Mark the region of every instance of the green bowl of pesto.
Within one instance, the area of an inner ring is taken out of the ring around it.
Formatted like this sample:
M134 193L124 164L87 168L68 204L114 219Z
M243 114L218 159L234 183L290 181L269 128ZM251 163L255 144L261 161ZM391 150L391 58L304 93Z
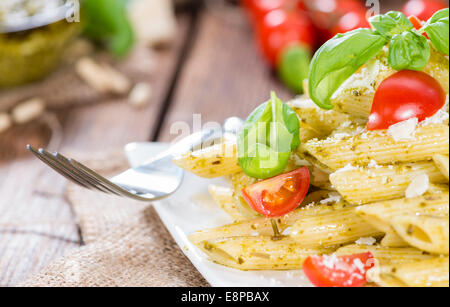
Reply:
M0 88L11 87L27 83L41 79L50 73L60 62L61 56L70 41L79 34L81 27L79 22L73 22L71 13L75 8L69 4L74 4L74 0L0 0Z

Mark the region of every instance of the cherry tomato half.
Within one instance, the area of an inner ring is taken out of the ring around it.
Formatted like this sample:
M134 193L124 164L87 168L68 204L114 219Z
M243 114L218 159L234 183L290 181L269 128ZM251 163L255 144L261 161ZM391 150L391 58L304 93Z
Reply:
M302 168L264 180L248 186L242 189L243 197L252 208L259 213L267 217L276 217L284 215L297 208L301 203L305 197L309 189L310 177L309 171L307 167L302 167Z
M265 16L257 31L258 35L258 40L263 54L268 62L275 68L281 51L281 50L291 44L298 43L311 47L314 46L314 30L308 17L300 12L287 12L283 10L275 10Z
M367 130L374 130L387 129L392 125L405 120L416 117L421 121L433 115L445 105L446 94L443 89L436 79L425 73L418 71L404 70L398 72L384 80L380 85L375 94L369 119L367 126Z
M307 258L303 264L303 271L314 286L321 287L361 287L367 283L366 274L369 269L373 267L375 263L373 255L369 252L367 253L357 254L346 256L311 256Z
M409 0L404 6L402 10L406 16L414 15L418 18L423 21L427 21L437 11L446 8L447 6L443 1L439 0Z

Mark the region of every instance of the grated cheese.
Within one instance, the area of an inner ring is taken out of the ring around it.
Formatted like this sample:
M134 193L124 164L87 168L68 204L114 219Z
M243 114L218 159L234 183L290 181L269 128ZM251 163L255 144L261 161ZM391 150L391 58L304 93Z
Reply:
M437 112L432 116L427 118L422 122L421 123L422 125L439 124L443 123L449 120L449 96L447 93L446 100L446 101L443 107Z
M429 186L429 178L427 174L423 173L414 178L410 184L409 185L405 192L405 197L408 198L412 198L417 197L422 195L428 190Z
M359 258L355 258L357 259L354 259L353 263L358 269L361 273L364 273L365 271L365 267L361 260Z
M375 244L376 243L376 239L372 237L362 237L356 241L355 242L356 244L361 245L366 245L371 246Z
M417 126L418 122L418 118L415 117L398 123L390 126L388 129L388 135L390 135L396 142L404 140L413 139L414 137L415 130Z
M329 256L326 256L328 255L323 256L323 265L328 268L332 270L339 261L338 257L334 254L333 254Z
M377 169L382 167L376 163L378 162L376 162L376 161L372 159L372 161L371 159L368 165L369 168L375 168Z
M321 200L320 203L321 204L335 203L340 201L343 198L337 193L329 193L328 198Z
M359 168L355 166L354 166L350 163L348 164L342 168L337 170L335 173L338 173L352 170L356 170Z
M282 235L288 236L289 234L290 236L291 231L291 227L287 227L282 233Z
M295 108L311 108L320 109L312 100L304 97L305 96L301 96L289 101L289 103L290 105Z

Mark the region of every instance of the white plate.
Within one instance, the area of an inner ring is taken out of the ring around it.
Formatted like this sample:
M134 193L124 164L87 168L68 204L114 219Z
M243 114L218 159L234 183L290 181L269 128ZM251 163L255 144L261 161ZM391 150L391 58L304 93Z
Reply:
M175 194L165 200L154 203L154 207L168 230L184 253L203 276L212 286L223 287L246 287L299 286L305 287L311 285L304 275L301 270L291 271L241 271L225 267L209 261L206 255L193 245L187 238L190 234L198 230L216 227L233 222L230 217L214 204L208 193L208 185L212 183L228 184L222 179L203 179L189 173L185 173L183 184ZM136 166L165 149L168 144L160 143L131 143L124 148L131 166Z

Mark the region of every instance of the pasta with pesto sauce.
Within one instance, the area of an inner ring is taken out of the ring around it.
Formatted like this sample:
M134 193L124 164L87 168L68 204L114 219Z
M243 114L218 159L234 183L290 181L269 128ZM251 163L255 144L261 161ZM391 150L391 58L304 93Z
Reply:
M367 128L375 93L382 82L397 73L387 62L387 54L385 49L356 72L330 97L335 109L329 110L320 109L306 94L287 103L298 117L300 145L292 151L284 173L306 167L310 174L310 190L297 209L278 217L268 218L254 212L244 188L263 182L266 178L251 178L239 162L236 144L229 142L175 157L174 162L184 169L204 178L224 177L230 179L229 187L212 185L209 190L214 201L236 222L211 229L200 229L190 235L190 240L213 262L239 270L283 270L302 269L305 259L313 255L335 257L367 253L373 256L375 264L367 273L368 284L383 286L449 286L448 274L449 260L449 168L448 59L431 46L431 58L422 72L436 79L447 96L447 103L433 115L420 121L411 119L394 124L385 129L371 130ZM261 198L266 201L268 195L262 194Z

